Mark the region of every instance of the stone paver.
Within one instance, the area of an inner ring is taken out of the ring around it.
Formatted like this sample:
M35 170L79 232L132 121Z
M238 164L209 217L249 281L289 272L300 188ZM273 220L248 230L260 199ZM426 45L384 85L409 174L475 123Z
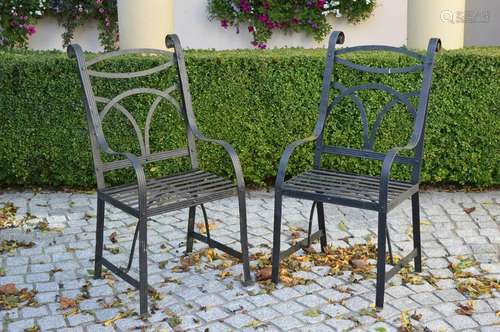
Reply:
M185 272L172 272L184 253L187 210L152 218L148 224L149 282L163 296L152 305L154 313L145 321L133 313L138 310L138 294L127 283L111 276L99 281L92 278L95 237L95 195L91 193L8 191L0 194L0 204L11 201L18 207L17 218L22 218L27 212L36 218L26 221L32 226L45 218L52 230L26 233L21 229L0 230L0 240L19 237L31 239L35 244L34 248L16 250L0 256L0 266L5 275L0 277L0 285L15 283L17 287L37 290L38 306L0 311L1 331L23 331L37 326L41 331L106 331L140 329L148 331L230 331L234 330L285 331L398 331L401 313L407 312L420 319L412 321L415 326L433 331L444 330L499 331L500 295L498 291L474 301L474 313L470 316L461 315L456 311L458 304L466 304L470 299L459 291L449 266L467 257L476 259L479 263L467 270L473 274L484 274L494 278L500 278L500 191L473 193L425 192L421 194L421 202L424 281L420 284L405 284L399 275L386 284L386 307L374 316L372 308L375 294L374 279L352 282L351 272L333 276L327 267L314 267L309 271L296 272L296 276L308 280L306 284L293 287L280 286L268 294L258 284L244 289L239 282L241 265L231 267L232 276L223 278L211 263L205 261L198 267ZM325 205L329 243L344 247L376 238L376 215L368 211ZM252 253L269 251L272 243L273 193L248 192L248 229ZM135 219L107 205L105 228L105 243L108 248L119 248L118 255L105 250L106 257L120 265L126 264L135 225ZM211 237L238 249L239 233L237 199L229 198L206 206L210 217L217 223ZM388 216L394 249L411 251L411 204L405 202ZM285 198L284 202L283 249L287 247L292 228L306 228L310 202ZM61 296L78 299L79 310L72 312L61 310L58 302ZM137 256L130 273L137 275ZM109 236L115 232L118 243L111 243ZM471 214L464 213L464 207L476 207ZM195 251L206 247L199 242L195 242ZM201 215L197 215L197 223L202 221Z

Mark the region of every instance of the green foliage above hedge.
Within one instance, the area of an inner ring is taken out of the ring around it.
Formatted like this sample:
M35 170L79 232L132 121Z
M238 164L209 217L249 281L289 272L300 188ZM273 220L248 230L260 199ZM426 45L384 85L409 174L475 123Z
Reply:
M200 129L209 137L224 139L233 144L242 162L248 184L263 185L274 178L280 156L287 144L311 133L317 117L325 50L275 50L263 52L250 50L220 52L198 51L187 52L187 61L195 112ZM85 117L75 65L60 52L0 52L0 184L84 187L93 187L95 182ZM425 141L425 159L422 177L424 182L436 184L454 183L482 187L500 184L500 88L499 84L500 48L483 48L444 52L437 57ZM344 103L329 119L327 140L343 145L358 146L360 141L360 116L350 103ZM406 112L396 109L383 125L376 146L377 150L385 151L394 145L403 144L411 128ZM160 112L154 120L162 134L153 135L157 148L175 146L171 141L182 137L180 119L171 112ZM202 167L223 174L232 174L230 163L221 150L203 144L200 149ZM361 163L359 159L327 158L324 166L359 172L380 174L380 163ZM136 145L126 126L106 126L110 143L118 149L136 151ZM355 61L376 66L396 66L408 61L404 57L379 53L368 53L356 57ZM127 57L110 63L113 70L131 71L158 63L158 58ZM289 168L289 174L295 174L311 166L313 149L312 145L298 150ZM414 90L419 78L394 75L380 80L404 91ZM340 70L340 79L346 85L374 78L370 74L357 74L347 70ZM148 169L154 175L179 169L187 163L168 161ZM368 94L362 98L373 103L369 116L373 120L377 110L386 99ZM126 104L135 112L148 110L151 99L142 98ZM118 89L104 82L98 82L101 96L114 96ZM162 85L172 76L152 77L151 83ZM119 182L129 175L120 173L112 176L110 182ZM408 170L395 168L396 177L404 177ZM145 85L140 79L133 84Z

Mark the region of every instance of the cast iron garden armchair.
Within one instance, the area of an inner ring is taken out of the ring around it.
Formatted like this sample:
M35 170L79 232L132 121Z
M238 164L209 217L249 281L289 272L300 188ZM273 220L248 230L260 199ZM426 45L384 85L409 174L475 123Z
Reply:
M103 265L139 290L141 316L148 313L147 237L147 222L149 217L189 207L187 234L187 252L192 252L194 239L202 241L243 261L243 273L244 285L251 282L248 253L245 194L245 184L238 156L231 145L223 141L204 138L196 126L185 63L180 41L176 35L169 35L166 39L167 47L175 49L173 53L161 50L141 49L116 51L101 55L86 61L80 45L71 45L68 49L69 56L77 59L88 123L97 182L97 221L96 232L95 277L100 279ZM103 234L105 203L106 202L138 218L127 268L119 268L103 257ZM149 131L154 113L161 101L171 102L184 119L188 147L169 151L152 153L149 144ZM240 219L241 253L211 238L204 203L232 196L238 194ZM148 76L170 69L175 67L178 83L164 90L149 88L137 88L125 91L112 98L97 97L91 83L91 77L110 79L124 79ZM140 156L125 152L115 152L109 146L104 135L101 123L108 112L113 109L123 113L131 123L138 137L141 152ZM237 183L199 169L195 140L211 143L221 146L230 156L234 169ZM112 73L93 70L94 65L108 59L127 54L154 54L164 58L166 62L153 68L130 73ZM190 157L191 171L159 178L147 179L145 175L144 164L161 161L179 157ZM147 114L144 139L135 119L122 104L122 99L140 94L150 94L156 97ZM106 172L130 167L134 169L137 182L132 184L110 187L106 185L104 178ZM195 210L198 205L202 208L207 235L203 235L194 231L195 221ZM128 273L131 267L137 237L139 241L139 280L135 279ZM103 162L101 155L117 156L119 160ZM180 106L171 93L178 89L181 97ZM105 105L100 112L97 102Z
M275 188L274 232L272 260L272 280L279 283L279 267L280 261L318 237L323 251L327 244L323 203L332 203L351 207L378 211L378 224L376 302L378 308L383 308L385 283L405 265L414 259L416 272L421 272L421 253L419 203L419 185L422 160L425 122L432 76L433 59L440 46L440 39L430 39L425 57L408 49L385 46L360 46L336 50L336 44L344 43L344 34L340 32L333 32L330 37L324 74L319 116L312 136L290 144L285 150L280 161ZM323 142L325 123L331 111L346 97L351 98L360 112L363 129L363 149L358 149L327 145ZM390 261L394 264L387 225L387 213L405 199L412 197L413 250L388 272L385 271L386 259L386 240L389 244ZM283 196L312 200L313 204L309 224L308 238L297 243L285 251L280 253L280 240ZM373 147L376 133L385 115L398 103L405 106L413 118L414 126L409 142L403 146L393 148L386 153L374 151ZM390 75L423 72L422 86L419 90L407 93L402 93L386 85L379 83L370 83L345 87L334 77L334 67L337 63L353 70L369 73ZM324 153L382 161L381 176L377 177L345 173L321 168L321 158ZM340 56L351 52L372 50L396 52L419 60L417 65L395 68L382 68L370 67L354 63ZM308 142L315 142L315 155L313 169L285 181L286 171L289 159L296 148ZM370 133L365 107L357 92L366 90L384 91L393 98L377 116ZM407 164L412 167L411 180L407 182L390 180L390 174L393 163ZM317 212L319 230L311 235L311 225L314 208ZM413 151L414 157L403 156L399 153L406 150ZM335 98L329 96L331 87L339 91ZM416 107L409 101L411 96L419 99Z

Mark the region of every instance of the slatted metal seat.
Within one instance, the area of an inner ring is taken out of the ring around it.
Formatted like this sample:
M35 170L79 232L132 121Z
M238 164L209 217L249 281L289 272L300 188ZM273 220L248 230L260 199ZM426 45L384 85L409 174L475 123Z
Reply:
M426 115L432 78L432 70L435 53L439 50L441 42L436 38L430 39L426 56L406 49L388 46L358 46L336 50L336 44L342 44L345 38L343 32L333 32L330 37L324 74L319 116L312 135L287 146L281 158L275 185L275 201L272 264L272 280L277 283L279 279L280 261L305 246L309 246L313 240L319 239L323 252L327 245L324 208L324 202L364 209L378 211L377 273L376 308L383 308L385 283L405 265L413 259L417 273L421 271L420 219L419 210L419 184L423 153L423 141ZM350 98L359 112L361 120L363 145L362 149L329 145L324 142L325 123L331 112L346 98ZM386 272L386 240L388 245L390 261L394 264L387 222L387 213L408 197L412 199L412 217L414 249L390 270ZM309 220L308 237L291 245L287 250L280 252L282 207L283 195L313 201ZM396 146L385 153L374 150L376 135L387 113L394 109L397 104L404 105L413 120L414 125L410 140L404 145ZM378 81L347 87L338 80L334 71L334 66L340 66L365 73L388 75L401 75L409 73L422 73L422 83L420 90L402 93ZM373 160L382 162L381 174L377 177L360 174L350 174L322 168L322 158L324 154ZM355 63L343 57L344 53L378 51L394 52L416 59L419 63L411 66L395 68L383 68L371 67ZM291 156L296 148L310 142L315 142L315 149L313 169L285 181L286 170ZM367 109L358 93L369 90L386 93L391 97L389 101L377 115L372 126L368 124ZM405 164L411 167L411 179L407 181L395 181L390 177L393 164ZM318 231L312 234L312 223L315 210L317 211ZM402 151L413 151L413 156L400 155ZM414 97L419 99L416 106L409 99ZM334 97L329 96L334 89L339 93Z
M103 265L130 284L139 289L141 315L148 315L147 230L147 222L149 217L188 207L186 253L192 252L195 239L206 243L211 247L219 249L243 261L243 285L252 284L249 262L246 217L245 184L238 156L231 145L223 141L206 138L198 129L196 125L183 53L179 39L175 34L166 37L166 47L175 49L173 53L161 50L147 49L136 49L111 52L86 60L80 45L71 45L68 49L68 55L72 58L76 58L83 91L97 182L97 212L95 266L95 278L101 278ZM110 204L139 219L134 233L128 265L124 267L118 267L103 257L105 203ZM240 223L241 252L211 238L209 228L207 212L203 204L235 195L238 195ZM184 125L187 146L173 150L156 152L152 151L150 144L152 121L161 102L169 104L177 111ZM172 86L165 88L139 87L122 92L113 97L97 96L92 83L92 78L119 80L158 75L171 68L175 69L176 82ZM136 134L140 149L140 155L112 150L103 132L102 122L109 119L108 114L114 111L120 112L129 122ZM199 169L196 141L204 142L222 147L230 157L237 183ZM127 73L104 72L95 69L95 65L109 59L128 54L154 55L166 61L153 68ZM173 158L190 158L191 167L189 171L156 178L146 178L144 165L151 163L167 162ZM137 95L151 95L155 97L145 116L144 135L131 112L125 108L125 100ZM132 167L136 178L136 183L115 186L108 186L105 181L105 173ZM201 207L205 223L206 235L194 231L195 223L195 214L197 205ZM128 273L131 268L137 239L139 240L139 281ZM104 155L120 159L112 161L104 161Z
M189 172L151 179L146 180L148 215L153 216L165 213L203 204L217 199L221 199L233 196L237 193L237 186L231 181L225 178L200 170L194 170ZM137 217L139 216L138 185L135 183L131 184L106 188L98 191L100 196L104 197L113 204L121 207L131 214Z
M320 196L322 201L326 203L333 203L341 201L343 206L359 207L360 201L365 209L374 210L378 210L379 206L379 198L380 178L371 176L339 172L323 169L314 169L294 177L287 181L283 185L283 192L286 196L309 199L313 199ZM388 207L391 208L418 191L418 186L405 182L390 180L388 184Z

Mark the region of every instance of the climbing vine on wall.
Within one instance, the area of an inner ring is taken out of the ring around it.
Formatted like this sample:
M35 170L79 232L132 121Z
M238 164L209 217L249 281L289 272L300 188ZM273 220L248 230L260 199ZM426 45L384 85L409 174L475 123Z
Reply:
M63 40L63 46L67 46L71 42L76 28L84 24L89 20L94 19L98 21L99 38L103 47L107 50L115 49L118 33L117 10L116 0L1 0L0 5L0 48L26 47L29 37L36 33L35 24L40 17L47 16L52 16L56 17L60 25L64 27Z
M376 0L292 0L288 1L276 0L209 0L208 9L210 19L219 21L221 26L226 29L233 26L238 34L243 24L252 36L252 45L262 49L267 47L267 43L275 30L281 30L298 32L302 31L311 35L318 41L326 37L332 28L327 19L328 14L338 17L345 17L350 23L358 23L368 18L375 8Z

